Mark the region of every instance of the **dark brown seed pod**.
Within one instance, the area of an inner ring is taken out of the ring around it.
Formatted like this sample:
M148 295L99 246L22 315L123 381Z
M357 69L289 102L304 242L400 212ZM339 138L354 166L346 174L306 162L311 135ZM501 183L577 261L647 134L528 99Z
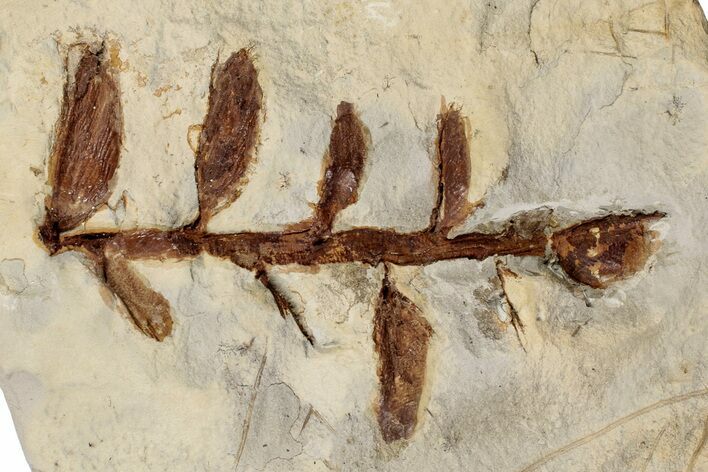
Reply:
M647 260L656 248L655 233L648 228L651 224L666 215L656 212L651 214L612 215L578 224L552 234L552 246L562 268L570 278L580 283L596 288L605 288L611 283L629 277L643 268Z
M110 182L118 165L122 140L122 112L118 82L109 66L104 49L94 53L88 45L80 45L81 55L72 80L66 79L61 115L57 127L57 134L50 161L50 183L53 191L46 201L47 215L40 233L45 241L55 241L59 232L74 228L89 218L108 199Z
M227 62L213 66L207 113L200 137L196 161L196 176L198 191L200 214L199 225L204 226L212 215L232 203L238 196L249 164L254 156L259 127L259 114L262 107L262 91L251 55L248 49L242 49L230 56Z
M163 341L172 331L172 320L169 302L160 294L151 289L147 281L131 267L128 261L119 250L109 244L105 250L103 264L106 284L123 303L136 326L146 335L158 341Z
M346 102L341 102L337 108L337 117L331 134L329 148L325 161L325 170L319 186L320 199L317 205L315 213L315 227L321 231L330 231L337 214L342 210L358 200L358 191L362 178L367 152L367 140L368 132L356 113L353 104Z
M459 110L451 105L438 116L438 139L437 143L439 179L438 184L438 198L431 216L431 228L446 235L450 229L464 221L474 208L467 198L471 175L470 151L467 136L464 119Z
M380 383L380 396L378 408L378 422L383 438L387 442L409 438L415 429L425 376L428 345L432 330L429 324L415 304L396 289L387 276L385 276L376 309L374 321L373 339L379 359L378 366L378 375Z

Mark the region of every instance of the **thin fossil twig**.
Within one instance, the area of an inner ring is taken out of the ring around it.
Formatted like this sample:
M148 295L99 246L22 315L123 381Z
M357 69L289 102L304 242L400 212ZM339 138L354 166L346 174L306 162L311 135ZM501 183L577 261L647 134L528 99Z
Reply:
M532 463L524 467L520 472L529 472L537 470L543 465L560 456L568 452L586 444L608 433L634 419L658 409L692 399L704 396L708 396L708 388L706 388L661 400L620 418L612 422L601 429L569 443L544 455Z
M649 456L648 456L642 469L642 472L645 472L648 467L651 463L655 452L660 442L668 427L669 423L668 421L662 428L654 440L652 446Z
M314 346L315 344L315 337L307 327L300 313L297 312L293 307L291 303L277 286L273 283L265 270L260 270L256 272L256 277L271 294L281 315L285 319L287 319L288 315L292 317L301 333L310 344Z
M238 468L245 446L249 431L255 404L267 358L267 344L253 385L251 398L249 402L248 407L244 421L241 438L235 459L234 472Z
M705 447L708 442L708 416L704 422L704 427L700 438L691 456L686 469L686 472L694 472L694 468L702 451Z
M495 264L498 278L500 281L504 298L509 308L509 314L511 321L511 323L515 331L517 339L523 351L526 353L528 352L520 334L524 332L524 326L516 308L513 303L508 294L506 283L506 277L518 278L518 275L510 269L498 258Z

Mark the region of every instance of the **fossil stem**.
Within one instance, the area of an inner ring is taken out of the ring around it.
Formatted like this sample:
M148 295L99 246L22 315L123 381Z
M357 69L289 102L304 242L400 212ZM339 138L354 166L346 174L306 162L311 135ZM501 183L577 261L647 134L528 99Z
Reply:
M664 216L661 212L648 213L631 212L587 220L566 228L553 231L546 225L537 225L532 229L516 229L512 224L495 234L481 233L468 233L449 239L439 232L422 231L410 233L397 233L389 230L357 229L331 234L313 230L295 232L210 234L193 225L175 230L150 229L65 235L40 231L39 236L51 254L72 250L84 251L95 263L101 264L107 249L125 259L180 259L194 257L202 253L229 260L240 267L253 271L256 277L271 293L282 315L290 312L304 337L314 346L314 339L300 315L294 312L286 298L270 281L264 268L279 265L297 264L306 266L333 263L358 262L371 265L391 263L399 265L424 265L438 261L462 258L481 260L493 256L511 255L540 257L553 253L568 276L575 281L597 288L630 276L643 267L656 246L650 223ZM150 316L135 316L154 304L156 299L147 285L137 283L136 279L132 283L143 291L131 289L119 294L138 321ZM518 335L522 326L509 300L513 323ZM149 294L133 300L129 295L135 292ZM498 274L504 285L504 273L497 264ZM168 328L156 338L161 340L172 327ZM159 307L168 304L160 299ZM169 314L160 317L167 320Z
M166 230L144 229L118 232L89 233L63 236L59 239L56 252L71 250L82 250L91 254L97 254L109 243L117 245L124 256L130 259L154 258L159 259L176 259L194 257L203 252L230 260L239 266L251 270L266 266L294 264L311 265L334 263L359 262L372 265L385 262L401 265L423 265L442 260L465 258L481 260L494 255L543 256L549 238L542 231L529 235L521 235L508 230L496 234L470 233L448 239L441 235L427 232L397 233L389 230L357 229L332 234L323 239L308 231L293 233L254 233L210 234L190 229Z
M665 216L661 213L644 213L636 211L589 220L548 234L546 227L538 227L532 231L515 231L512 227L493 234L472 232L449 239L440 234L426 231L403 233L378 229L355 229L331 234L323 237L312 231L288 232L249 232L225 234L210 234L190 227L173 230L148 229L63 235L56 241L44 241L52 253L70 250L82 250L92 255L100 254L107 244L112 244L128 259L177 259L194 257L204 252L216 257L228 259L240 267L255 271L263 267L293 264L306 265L357 262L373 265L385 262L401 265L425 265L437 261L462 258L481 260L495 255L544 256L550 242L554 247L560 244L573 248L569 242L588 244L585 239L596 234L604 235L607 245L614 241L614 246L644 238L648 230L645 224ZM581 260L563 246L560 255L564 268L572 277L574 264L585 266L605 260ZM608 261L618 265L613 258L624 256L623 247L615 247Z
M79 249L97 261L109 245L128 259L180 259L194 257L202 253L229 260L239 266L255 272L257 277L264 267L293 264L307 266L324 264L358 262L375 266L381 262L401 265L424 265L438 261L463 258L481 260L494 256L512 255L541 257L553 253L568 276L577 282L597 288L630 276L642 268L650 254L656 249L655 234L649 227L651 223L665 216L662 212L647 213L632 211L586 220L572 226L552 231L545 224L530 229L516 229L512 226L493 234L472 232L449 239L437 232L422 231L405 233L376 229L358 229L323 235L316 231L210 234L192 226L174 230L145 229L116 232L101 232L47 237L41 230L39 236L51 254Z

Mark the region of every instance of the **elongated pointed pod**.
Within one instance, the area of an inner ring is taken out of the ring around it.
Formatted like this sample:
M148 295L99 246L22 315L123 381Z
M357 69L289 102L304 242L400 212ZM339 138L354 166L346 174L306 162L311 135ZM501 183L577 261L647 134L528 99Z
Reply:
M129 262L119 250L111 244L105 248L103 263L106 284L123 303L136 326L146 335L158 341L163 341L172 331L172 321L169 302L160 294L154 291L146 280L130 266Z
M230 56L226 62L213 66L208 105L208 110L200 136L196 162L196 177L200 211L199 224L203 227L212 215L232 203L238 196L249 164L254 157L259 128L259 117L262 106L263 93L258 80L258 74L248 49L242 49Z
M51 155L49 175L52 192L47 199L45 220L40 230L41 237L50 250L54 250L60 232L72 229L87 220L108 199L110 183L119 162L122 139L122 110L117 79L111 69L103 48L95 52L89 45L80 45L75 47L69 57L67 71L75 67L73 77L68 75L64 91L61 114L56 131L56 138ZM78 51L78 64L71 64Z
M578 224L554 233L552 237L552 247L561 266L568 276L578 282L596 288L605 288L613 282L630 277L644 267L649 257L657 248L656 232L650 229L651 224L666 215L659 212L652 213L638 213L627 215L611 215Z
M383 438L387 442L410 438L417 423L419 405L425 377L428 346L432 330L429 324L415 304L396 289L386 274L375 311L373 338L378 358L378 375L380 383L380 396L378 406L378 422Z
M356 113L353 104L346 102L341 102L337 108L337 117L331 135L329 148L325 161L325 171L319 187L320 198L315 211L315 229L321 231L330 231L336 216L341 210L358 201L358 190L361 183L367 152L367 138L368 132Z
M437 143L439 180L438 185L438 198L432 213L430 227L446 235L455 226L461 223L467 218L474 208L467 198L470 183L471 173L470 152L464 118L454 104L442 110L438 118L438 139Z

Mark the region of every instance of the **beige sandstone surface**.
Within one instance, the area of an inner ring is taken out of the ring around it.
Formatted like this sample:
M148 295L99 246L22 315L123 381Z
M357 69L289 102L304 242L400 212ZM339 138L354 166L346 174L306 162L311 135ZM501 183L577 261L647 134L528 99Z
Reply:
M708 322L706 229L708 225L708 25L699 5L689 0L336 1L4 1L0 18L0 222L0 386L8 399L29 464L37 471L419 470L530 471L708 471ZM507 294L526 328L516 339L493 259L443 261L424 266L391 267L398 289L416 303L432 328L417 426L410 439L388 443L382 439L375 413L379 384L371 330L383 269L356 263L326 264L315 270L292 265L274 268L271 277L290 294L318 342L308 345L292 320L282 318L269 294L250 272L208 255L180 261L136 261L133 266L171 303L173 334L161 343L139 334L117 302L74 251L50 257L36 236L49 190L47 168L65 81L64 60L71 43L105 41L120 82L125 138L110 200L81 229L175 228L193 221L198 208L193 145L206 112L212 64L250 45L263 89L264 111L257 154L240 197L210 222L209 232L275 231L310 217L338 102L354 102L372 141L359 200L337 216L336 231L362 226L414 231L427 227L436 192L435 142L441 102L458 104L469 121L471 160L470 202L485 201L452 235L490 228L518 212L549 208L560 225L624 208L667 213L656 225L662 245L639 274L600 290L573 284L542 259L500 258L519 277L506 279Z

